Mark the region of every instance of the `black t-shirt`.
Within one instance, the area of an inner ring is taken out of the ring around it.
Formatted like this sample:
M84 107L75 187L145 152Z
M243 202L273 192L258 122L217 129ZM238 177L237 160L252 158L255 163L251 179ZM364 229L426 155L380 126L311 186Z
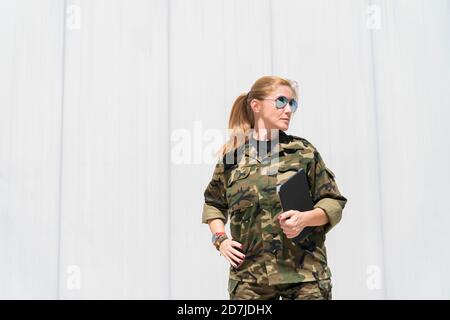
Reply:
M265 154L269 153L273 148L275 145L275 141L271 140L262 140L250 139L251 143L255 146L259 156L261 153Z

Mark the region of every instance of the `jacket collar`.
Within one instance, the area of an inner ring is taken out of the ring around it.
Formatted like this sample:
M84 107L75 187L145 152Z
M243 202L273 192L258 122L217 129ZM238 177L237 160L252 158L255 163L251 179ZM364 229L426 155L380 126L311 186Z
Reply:
M238 163L244 163L249 160L244 158L254 159L251 161L265 162L266 158L270 158L276 156L283 156L285 153L285 149L295 150L298 149L304 149L301 143L295 140L293 136L287 134L283 131L279 129L279 134L277 139L274 140L278 142L272 149L272 152L267 154L262 157L258 157L258 154L256 146L256 141L251 134L249 140L242 145L238 148L238 154L244 154L246 158L239 157Z
M304 149L303 144L296 139L291 135L286 134L283 130L279 130L278 143L273 149L272 154L268 154L261 158L258 158L258 154L256 148L256 143L250 143L249 139L243 144L233 151L233 155L229 154L225 155L222 160L225 165L225 168L229 168L233 167L237 165L243 165L247 164L251 161L264 162L268 158L273 157L273 155L283 156L287 153L292 153L292 151L288 152L284 150L295 150L299 149L302 150ZM234 159L227 158L229 155ZM253 139L253 142L257 141Z

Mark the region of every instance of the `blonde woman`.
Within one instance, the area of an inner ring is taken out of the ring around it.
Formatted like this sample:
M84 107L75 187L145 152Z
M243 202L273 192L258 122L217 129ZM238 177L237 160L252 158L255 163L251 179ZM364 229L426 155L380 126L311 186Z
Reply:
M255 82L248 93L240 95L233 104L229 119L230 139L220 150L220 158L215 167L212 178L204 192L205 201L202 214L202 223L208 224L212 234L212 242L221 255L230 264L228 292L231 299L332 299L331 272L327 264L325 241L326 235L341 219L342 212L347 200L339 191L334 174L325 164L318 150L307 139L285 133L298 104L297 91L293 81L274 76L264 76ZM302 168L306 172L314 207L311 211L282 210L276 188ZM306 227L312 227L312 232L300 242L292 241ZM229 221L231 236L225 233L225 224Z

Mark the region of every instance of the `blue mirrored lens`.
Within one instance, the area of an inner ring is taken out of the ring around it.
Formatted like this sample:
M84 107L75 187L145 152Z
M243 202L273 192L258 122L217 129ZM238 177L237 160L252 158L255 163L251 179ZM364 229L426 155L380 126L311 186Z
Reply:
M291 102L291 106L292 112L295 112L297 109L298 105L296 100L294 99L292 99Z
M288 103L288 99L286 97L282 96L281 96L277 98L276 103L276 107L278 108L282 108Z
M276 106L278 109L283 108L286 106L289 101L288 98L284 97L285 96L281 96L276 99ZM293 98L292 100L291 98L290 105L293 113L294 112L295 112L298 106L297 101Z

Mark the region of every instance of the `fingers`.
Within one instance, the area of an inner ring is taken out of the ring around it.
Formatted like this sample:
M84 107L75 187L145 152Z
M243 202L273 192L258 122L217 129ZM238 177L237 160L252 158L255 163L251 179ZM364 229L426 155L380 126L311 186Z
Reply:
M235 268L243 261L239 259L239 258L228 252L225 254L224 255L225 257L231 265Z
M286 237L290 239L294 237L292 234L286 234Z
M235 262L238 264L239 264L244 260L240 258L233 254L230 254L230 258Z
M234 249L232 246L231 251L233 254L238 256L242 258L242 259L245 258L245 253L244 255L241 251ZM235 247L237 247L237 248L242 250L242 244L238 243L240 242L232 241L231 245Z
M231 253L240 258L243 259L245 258L245 255L241 252L237 250L232 248L231 250L230 248Z
M231 255L229 254L227 249L225 248L224 248L220 250L225 259L234 267L236 267L237 266L235 262L231 259Z
M235 268L239 266L243 261L245 257L245 255L241 252L232 247L234 246L235 247L242 248L242 244L238 242L234 241L229 241L223 246L223 250L221 250L224 256L231 265Z
M237 247L242 249L242 244L236 241L232 240L231 243L232 246L237 246Z
M285 225L281 225L281 229L282 229L284 233L290 233L294 232L294 227L292 226Z
M231 245L228 249L228 255L235 261L240 264L243 260L245 257L245 255L241 252L240 252L232 247Z
M295 214L295 210L289 210L285 212L283 212L277 217L281 220L279 221L283 221L290 218L291 216Z
M225 259L234 267L238 266L225 254L224 255Z
M289 239L294 237L296 235L292 232L284 232L284 234L285 234L288 239L289 237Z
M303 228L299 229L301 230L293 230L291 229L287 230L283 230L283 231L285 234L287 238L293 238L299 235L303 230Z

